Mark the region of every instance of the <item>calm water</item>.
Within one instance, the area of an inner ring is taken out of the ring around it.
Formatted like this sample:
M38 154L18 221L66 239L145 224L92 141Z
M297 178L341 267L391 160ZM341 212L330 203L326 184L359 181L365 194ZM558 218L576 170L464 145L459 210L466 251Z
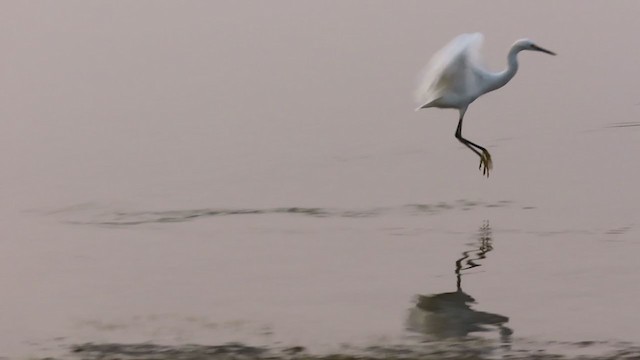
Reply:
M0 6L0 80L2 125L0 148L2 163L0 265L0 357L57 356L73 344L96 343L221 344L230 341L273 347L299 345L318 353L364 347L485 338L495 341L496 354L523 349L548 349L569 355L601 353L640 342L638 255L640 248L640 95L636 68L640 60L638 2L392 2L388 1L260 2L35 2L7 1ZM510 85L473 103L465 119L465 137L490 148L495 168L488 180L477 169L477 157L454 139L457 112L434 109L415 113L412 93L419 72L432 54L457 34L469 31L483 31L487 64L495 70L504 67L506 52L512 41L526 36L560 55L521 53L521 69Z

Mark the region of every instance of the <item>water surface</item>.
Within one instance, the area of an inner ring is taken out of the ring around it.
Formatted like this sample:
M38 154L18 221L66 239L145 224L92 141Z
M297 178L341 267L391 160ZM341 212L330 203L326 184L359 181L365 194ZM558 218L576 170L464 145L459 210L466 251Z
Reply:
M2 4L0 40L5 51L0 62L3 126L0 137L2 163L0 281L3 297L0 307L0 355L12 358L66 356L72 346L86 344L220 345L231 342L276 349L299 346L313 354L444 344L483 344L490 356L540 350L572 356L635 349L640 328L637 312L640 233L638 90L637 3L533 2L294 2L79 2L47 3L10 1ZM477 157L454 139L457 112L443 110L413 111L412 94L418 74L432 53L460 32L483 31L487 64L494 70L505 66L506 49L517 39L526 36L560 55L522 53L520 71L509 85L473 103L465 119L465 136L491 150L495 167L488 180L477 169Z

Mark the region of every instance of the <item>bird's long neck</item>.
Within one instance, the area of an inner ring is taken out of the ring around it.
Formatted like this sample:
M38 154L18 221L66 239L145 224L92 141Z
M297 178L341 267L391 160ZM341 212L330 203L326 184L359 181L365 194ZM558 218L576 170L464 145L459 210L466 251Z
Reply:
M489 86L489 91L495 90L500 88L510 81L514 76L518 69L517 54L523 49L513 46L510 50L507 57L507 61L508 65L507 69L501 72L494 74L493 78Z

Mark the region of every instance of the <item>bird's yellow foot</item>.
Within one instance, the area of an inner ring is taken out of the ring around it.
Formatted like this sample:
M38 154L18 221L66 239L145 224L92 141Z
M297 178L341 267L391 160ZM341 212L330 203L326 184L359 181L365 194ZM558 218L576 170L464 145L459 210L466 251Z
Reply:
M491 156L489 152L483 149L482 153L479 166L479 169L482 169L483 173L484 176L485 174L488 178L489 177L489 173L493 166Z

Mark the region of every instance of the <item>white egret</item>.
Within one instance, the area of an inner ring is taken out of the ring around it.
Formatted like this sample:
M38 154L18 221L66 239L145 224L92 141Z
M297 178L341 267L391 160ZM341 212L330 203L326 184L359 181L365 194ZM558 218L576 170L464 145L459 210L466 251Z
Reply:
M500 88L512 79L518 69L517 55L520 51L527 50L539 51L552 55L556 54L538 46L528 39L522 39L515 42L509 51L507 58L508 66L506 70L496 73L487 70L482 63L479 51L483 40L483 35L479 33L459 35L433 56L426 68L420 85L416 93L416 99L421 104L416 110L433 107L440 108L450 108L459 110L459 121L455 135L457 139L480 157L480 166L484 175L489 176L489 172L492 168L491 156L485 148L462 137L462 128L463 118L469 105L479 97L484 94Z

